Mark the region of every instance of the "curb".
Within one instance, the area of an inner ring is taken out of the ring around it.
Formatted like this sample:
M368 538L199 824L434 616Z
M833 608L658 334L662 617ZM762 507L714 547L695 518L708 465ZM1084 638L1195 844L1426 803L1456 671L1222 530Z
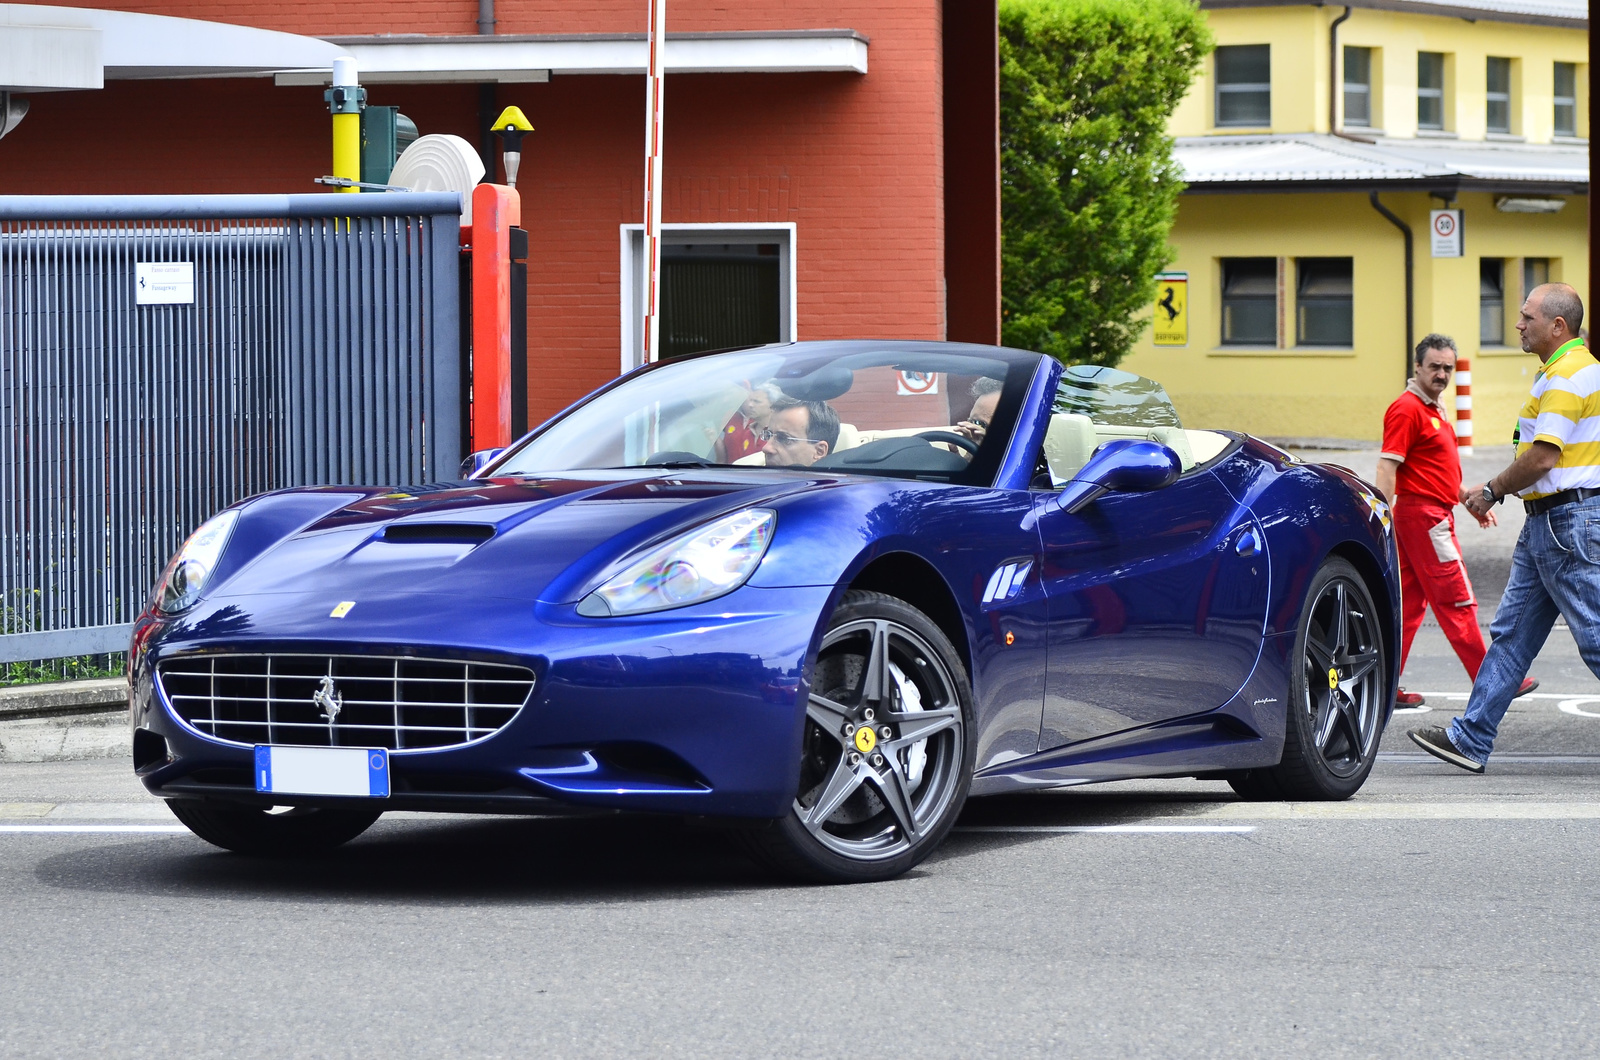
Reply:
M128 686L124 677L94 680L50 683L0 688L0 763L65 761L126 756L128 752Z
M126 678L118 678L46 683L0 688L0 722L34 718L54 717L103 712L127 706L129 694Z

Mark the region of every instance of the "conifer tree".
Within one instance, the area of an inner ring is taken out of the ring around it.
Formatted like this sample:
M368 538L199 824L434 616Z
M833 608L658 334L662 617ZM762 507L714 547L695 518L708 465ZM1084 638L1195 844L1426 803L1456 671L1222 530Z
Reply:
M1167 239L1183 187L1166 126L1213 41L1194 0L1000 0L1002 235L1002 337L1005 344L1046 353L1066 362L1115 365L1147 325L1157 274L1174 259Z

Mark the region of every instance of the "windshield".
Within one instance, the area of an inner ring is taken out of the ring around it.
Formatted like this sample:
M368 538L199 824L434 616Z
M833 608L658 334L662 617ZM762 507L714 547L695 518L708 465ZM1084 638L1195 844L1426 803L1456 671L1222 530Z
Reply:
M1038 355L955 344L830 342L779 346L685 358L637 373L577 408L494 465L492 475L528 475L562 471L639 467L811 467L836 471L974 483L990 481L1009 440L1019 405L1040 360Z
M1134 428L1172 427L1181 429L1182 424L1164 388L1154 381L1122 370L1097 365L1071 365L1063 369L1054 402L1054 412L1080 414L1101 425Z

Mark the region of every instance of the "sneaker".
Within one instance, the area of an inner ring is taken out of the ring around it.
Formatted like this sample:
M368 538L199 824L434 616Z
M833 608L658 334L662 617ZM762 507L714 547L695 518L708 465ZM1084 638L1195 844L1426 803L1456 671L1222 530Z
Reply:
M1534 678L1528 677L1523 680L1513 698L1519 697L1532 692L1538 688L1540 684L1539 680Z
M1463 755L1452 742L1446 729L1439 727L1430 727L1407 733L1411 740L1427 752L1444 761L1477 774L1483 774L1485 766Z
M1402 688L1397 691L1395 702L1396 709L1414 708L1424 706L1426 702L1425 698L1421 694L1407 691Z

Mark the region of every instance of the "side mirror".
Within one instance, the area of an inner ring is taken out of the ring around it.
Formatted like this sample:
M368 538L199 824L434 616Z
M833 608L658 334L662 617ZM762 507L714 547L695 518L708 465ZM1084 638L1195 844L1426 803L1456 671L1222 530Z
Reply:
M1099 447L1084 466L1062 490L1058 497L1059 507L1069 513L1076 513L1107 492L1136 493L1161 489L1175 482L1181 475L1181 460L1171 448L1154 441L1135 439L1114 439Z
M459 467L460 477L464 479L474 478L482 469L505 452L505 448L493 448L475 452L463 459Z

